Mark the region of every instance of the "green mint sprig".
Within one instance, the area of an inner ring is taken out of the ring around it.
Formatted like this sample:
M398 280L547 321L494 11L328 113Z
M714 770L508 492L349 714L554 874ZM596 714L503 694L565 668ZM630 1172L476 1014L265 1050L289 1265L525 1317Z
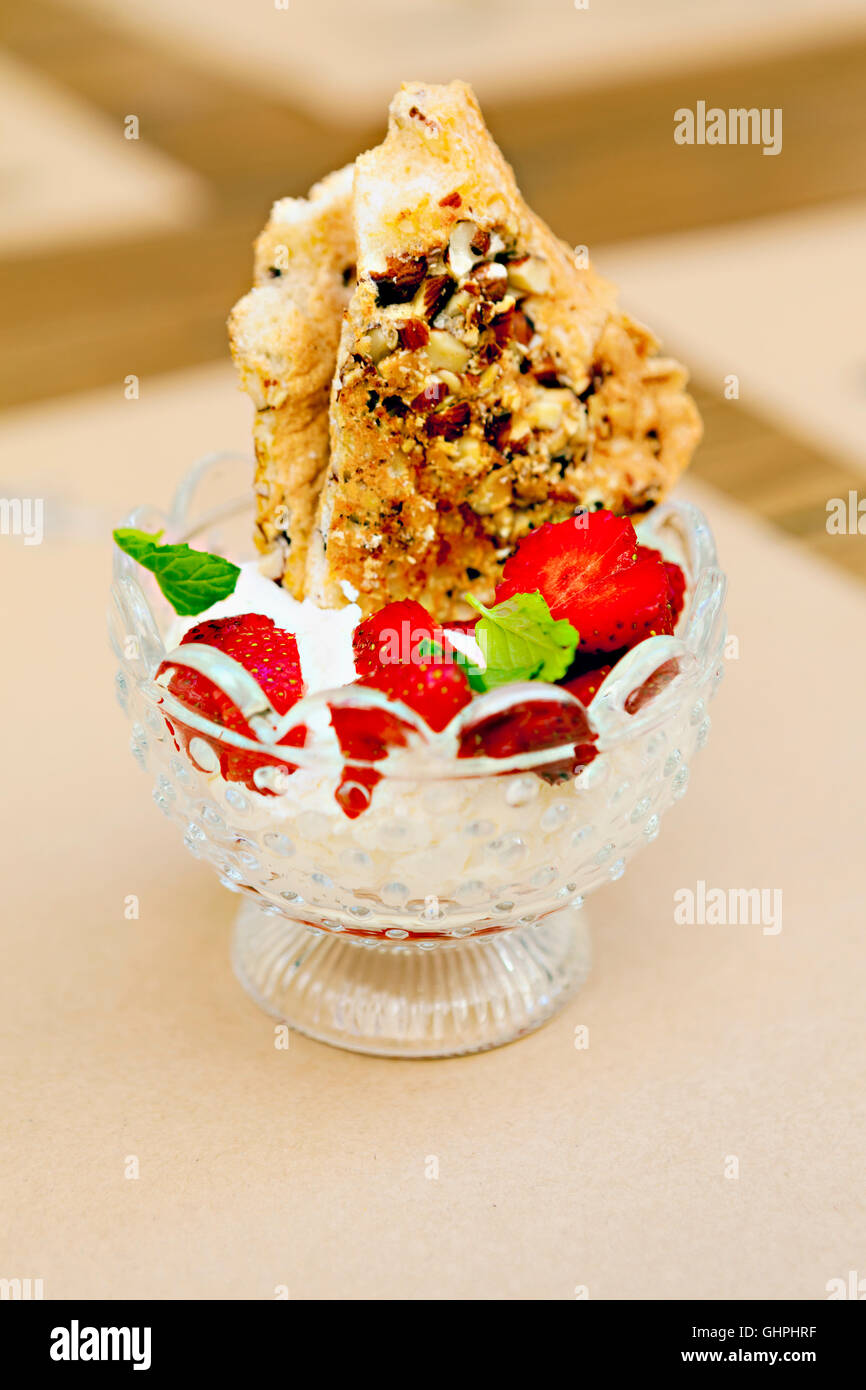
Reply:
M483 669L472 663L465 663L471 687L478 692L492 690L511 682L526 680L541 680L553 682L564 676L572 663L579 641L579 634L569 621L553 619L547 603L539 591L517 595L489 608L467 595L467 600L482 615L476 625L474 634L486 661Z
M114 540L121 550L153 573L161 591L179 616L194 616L233 593L241 568L222 557L192 549L186 544L160 544L162 531L150 534L134 528L121 528L113 531Z

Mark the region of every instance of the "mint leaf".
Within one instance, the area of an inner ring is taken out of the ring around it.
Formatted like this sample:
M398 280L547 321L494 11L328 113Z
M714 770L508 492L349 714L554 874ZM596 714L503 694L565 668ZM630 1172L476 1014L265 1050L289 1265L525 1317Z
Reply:
M180 616L194 616L208 608L214 603L229 596L235 589L240 570L238 566L219 556L191 549L187 544L158 544L163 532L147 533L131 528L123 528L113 532L114 540L122 550L153 573L164 596Z
M148 533L132 528L122 528L113 531L113 537L119 548L129 555L139 563L147 564L147 558L158 548L163 531Z
M472 689L490 690L511 682L536 679L553 682L561 678L571 665L579 640L579 634L567 620L554 620L545 600L538 591L528 594L519 594L489 609L468 595L468 600L482 615L475 628L475 637L485 657L486 665L484 671L475 670L475 681L470 674Z
M148 565L153 571L160 589L179 615L186 616L198 614L216 602L229 596L235 590L240 568L224 558L205 552L194 551L187 544L160 547Z

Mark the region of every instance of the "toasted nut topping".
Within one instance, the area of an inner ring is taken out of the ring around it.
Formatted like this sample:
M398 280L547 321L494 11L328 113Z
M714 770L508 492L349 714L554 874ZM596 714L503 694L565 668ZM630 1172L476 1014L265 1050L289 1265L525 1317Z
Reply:
M561 424L563 416L563 403L558 398L559 392L550 391L539 395L525 410L524 418L529 427L547 430L555 429Z
M462 384L460 378L454 373L447 369L440 369L438 373L440 380L446 384L451 392L460 392Z
M538 383L543 386L555 388L561 386L556 365L551 356L546 356L542 362L532 368L532 374Z
M489 417L484 424L484 435L490 445L499 452L503 452L507 444L512 418L511 413L498 413Z
M483 256L489 251L491 244L491 233L484 229L478 229L470 244L470 249L479 255Z
M479 229L476 224L470 221L459 221L450 234L448 253L448 261L453 274L460 278L470 271L483 252L472 250L472 242L479 234Z
M479 440L468 435L458 441L457 446L458 457L463 465L471 467L477 466L481 460L481 445Z
M390 257L387 262L385 272L374 272L370 275L377 287L378 303L383 306L408 302L413 298L427 271L427 259L422 257Z
M447 440L455 440L461 436L470 422L471 416L471 410L468 402L457 402L430 416L426 420L425 428L429 437L441 437Z
M572 422L570 437L571 442L584 443L587 441L589 432L589 421L587 412L585 407L581 405L576 421Z
M433 330L430 334L430 339L424 351L432 369L443 368L460 373L466 366L470 357L470 351L453 335L443 330Z
M469 496L469 504L478 515L491 515L512 502L512 490L511 483L505 471L501 470L487 475Z
M429 320L433 319L441 310L449 299L455 283L449 274L436 274L425 280L414 300L413 307Z
M549 292L551 283L550 270L548 264L539 257L528 256L509 263L507 267L508 281L515 289L532 294L543 294Z
M396 345L396 332L389 326L387 330L384 326L374 326L358 343L358 348L361 353L371 359L374 364L378 364Z
M482 295L487 299L495 301L501 300L507 291L508 283L508 272L505 266L497 262L486 262L475 267L469 282L478 286Z
M458 317L465 314L470 309L474 302L473 295L469 292L468 287L471 282L467 282L465 286L452 295L444 306L442 312L446 317Z
M421 319L410 319L398 328L398 335L401 346L408 350L416 350L424 346L429 339L430 331L426 324Z
M514 308L496 317L491 323L497 343L502 347L512 340L525 346L531 341L534 330L530 321L520 309Z
M423 389L411 402L411 408L415 411L421 413L427 413L446 398L449 393L446 383L440 380L430 380Z

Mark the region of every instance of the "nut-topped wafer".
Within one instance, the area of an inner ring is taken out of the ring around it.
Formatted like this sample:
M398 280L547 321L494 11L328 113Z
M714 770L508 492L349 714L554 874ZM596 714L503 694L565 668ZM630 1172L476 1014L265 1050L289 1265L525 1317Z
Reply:
M231 349L244 387L256 406L254 437L256 457L256 543L266 556L262 567L299 597L303 597L307 547L329 452L328 400L334 372L341 318L348 301L354 276L354 240L351 218L352 165L317 183L306 199L287 198L275 203L270 220L255 244L255 287L234 307L229 322Z
M701 422L695 403L686 390L688 371L676 360L658 355L658 342L649 330L619 310L608 321L596 346L591 391L586 395L591 447L576 479L584 505L627 514L646 512L668 492L689 462L701 435Z
M341 337L331 405L331 457L309 554L306 591L321 604L340 603L348 585L366 612L392 599L417 598L442 618L460 616L465 592L489 600L506 555L520 537L545 521L564 519L579 505L641 511L652 505L686 465L701 429L678 365L652 358L652 339L615 310L615 290L551 233L523 202L511 170L492 141L470 88L456 81L447 87L405 83L393 101L386 141L356 161L353 209L359 271Z

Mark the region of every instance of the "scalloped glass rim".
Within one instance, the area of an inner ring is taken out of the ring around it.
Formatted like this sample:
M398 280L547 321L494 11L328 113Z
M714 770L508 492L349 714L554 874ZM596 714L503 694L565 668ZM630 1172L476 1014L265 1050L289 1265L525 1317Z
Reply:
M352 765L373 766L384 776L397 779L472 778L530 770L567 759L574 743L522 753L509 758L456 757L460 732L490 716L521 708L526 700L583 708L600 752L629 741L662 724L681 703L690 686L699 684L710 665L717 661L724 630L725 576L718 566L713 536L704 514L690 502L661 503L635 526L642 542L664 550L684 566L687 578L686 605L674 636L651 637L633 649L611 670L588 709L559 686L542 682L519 682L474 698L440 734L433 731L408 707L372 689L350 686L306 696L284 717L279 736L300 724L322 725L327 705L387 709L411 727L410 744L372 765L355 758ZM346 760L334 740L295 747L253 740L219 726L181 704L154 677L167 652L163 635L176 616L161 594L152 576L116 547L109 624L112 646L125 671L159 713L221 745L260 754L294 768L337 773ZM253 462L246 456L219 452L199 460L182 479L169 515L149 506L136 508L122 524L152 531L163 530L168 541L190 541L219 521L251 512L249 492L194 516L197 490L210 473L241 461L250 477ZM626 702L660 666L675 658L680 666L677 675L636 713L628 713ZM129 637L136 638L134 655L127 651ZM236 562L253 557L252 547L248 556L230 555Z

